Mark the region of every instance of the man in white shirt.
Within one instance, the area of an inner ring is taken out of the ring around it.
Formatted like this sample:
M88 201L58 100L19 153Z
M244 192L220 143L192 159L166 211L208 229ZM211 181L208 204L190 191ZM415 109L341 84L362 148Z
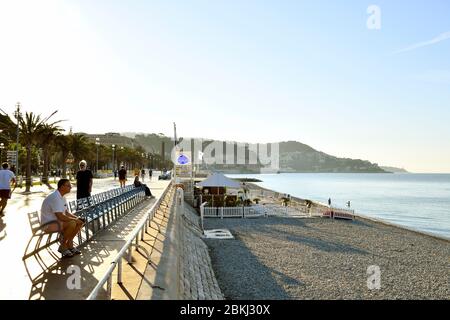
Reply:
M2 170L0 170L0 199L1 197L0 206L0 217L4 216L3 211L5 208L7 204L8 199L10 199L11 195L11 185L10 187L11 182L15 183L16 182L14 173L8 169L9 166L7 162L6 162L2 164Z
M54 232L61 232L63 237L61 243L61 247L57 250L61 252L63 257L71 257L75 254L79 254L81 253L76 247L74 249L73 240L83 226L84 224L84 220L68 212L67 200L63 197L70 192L72 186L68 179L60 179L58 182L58 189L46 197L41 208L41 225L44 231L49 233Z

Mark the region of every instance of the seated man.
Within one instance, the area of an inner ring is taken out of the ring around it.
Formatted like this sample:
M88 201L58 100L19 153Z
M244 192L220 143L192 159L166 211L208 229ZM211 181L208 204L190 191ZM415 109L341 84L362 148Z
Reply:
M74 249L73 240L83 226L84 224L84 220L68 212L67 200L63 197L70 192L72 186L68 179L60 179L58 182L58 189L46 197L41 208L41 225L44 231L49 233L54 232L62 232L62 240L58 251L62 253L62 257L71 257L75 254L79 254L81 253L76 247Z

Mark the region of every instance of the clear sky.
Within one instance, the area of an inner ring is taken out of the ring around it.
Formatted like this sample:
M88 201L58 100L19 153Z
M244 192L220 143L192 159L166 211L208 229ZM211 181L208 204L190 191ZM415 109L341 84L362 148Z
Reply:
M379 164L403 167L414 172L450 172L450 2L445 0L415 1L338 1L192 0L188 1L114 0L0 0L0 107L10 113L18 100L25 110L45 114L58 109L58 119L67 119L63 127L91 133L114 132L150 132L172 135L172 122L176 122L179 135L252 142L299 141L332 155L365 159ZM377 5L381 13L380 29L369 29L367 7Z

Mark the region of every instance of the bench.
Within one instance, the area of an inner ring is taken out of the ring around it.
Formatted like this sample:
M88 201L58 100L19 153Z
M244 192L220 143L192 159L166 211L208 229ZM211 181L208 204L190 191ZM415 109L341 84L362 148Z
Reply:
M45 249L49 249L52 245L60 243L61 234L58 232L45 232L44 227L49 224L55 223L54 221L44 225L41 225L40 220L40 215L39 211L35 211L28 213L28 219L31 227L32 235L26 246L24 254L22 260L24 261L30 257L34 256L37 262L42 269L48 269L49 266L46 264L44 260L39 254L40 251ZM59 259L54 252L50 250L47 252L55 259ZM30 278L32 278L28 268L25 268Z
M140 187L136 188L132 185L125 188L119 188L100 193L87 198L75 200L69 203L69 210L73 214L85 219L85 227L78 233L78 246L90 240L94 235L125 214L145 198L145 187ZM40 211L28 212L28 219L31 227L32 235L26 246L22 259L25 263L27 259L34 256L41 268L45 271L49 267L39 253L45 249L54 260L59 260L59 256L51 249L52 245L60 243L60 232L46 233L40 223ZM28 268L26 267L28 275L32 279Z

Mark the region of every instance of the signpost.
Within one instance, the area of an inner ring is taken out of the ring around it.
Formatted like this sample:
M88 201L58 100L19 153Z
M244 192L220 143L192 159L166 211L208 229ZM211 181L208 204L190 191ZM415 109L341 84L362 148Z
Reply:
M191 152L180 151L176 151L176 158L175 171L176 177L181 178L192 178L192 167Z
M7 153L7 162L10 164L17 164L17 151L15 150L8 150ZM17 171L17 168L16 169Z

